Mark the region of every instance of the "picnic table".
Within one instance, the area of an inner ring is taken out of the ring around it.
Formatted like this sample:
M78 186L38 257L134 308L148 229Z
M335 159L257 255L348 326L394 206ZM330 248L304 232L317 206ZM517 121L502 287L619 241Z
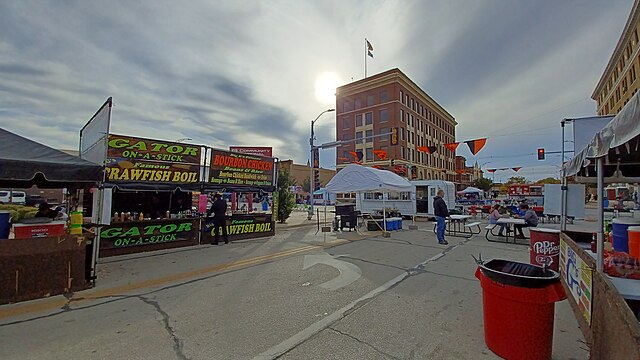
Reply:
M488 241L495 242L500 242L509 243L509 238L512 238L514 245L519 243L516 241L514 225L518 224L523 225L526 223L524 219L518 218L501 218L497 220L496 224L489 224L485 227L486 231L486 235L485 236ZM504 236L505 237L501 237L496 233L493 232L496 227L500 228L499 224L500 225L505 225ZM528 241L526 244L528 245Z
M451 226L447 226L445 232L445 236L449 236L469 238L476 234L480 234L481 232L480 226L481 222L475 222L467 223L467 220L473 216L469 215L458 215L454 214L449 216L446 220L446 223ZM436 223L433 230L436 234L437 227L437 223Z

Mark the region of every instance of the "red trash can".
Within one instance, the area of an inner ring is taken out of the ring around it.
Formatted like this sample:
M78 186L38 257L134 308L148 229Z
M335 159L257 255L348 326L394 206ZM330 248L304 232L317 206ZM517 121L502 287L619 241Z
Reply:
M532 227L530 230L530 264L541 266L545 265L558 273L559 270L560 238L560 230L544 228Z
M495 259L478 266L475 275L480 281L483 291L483 306L485 341L489 349L499 356L508 359L525 359L538 360L551 359L552 351L554 320L554 303L566 298L557 272L537 266L504 260Z

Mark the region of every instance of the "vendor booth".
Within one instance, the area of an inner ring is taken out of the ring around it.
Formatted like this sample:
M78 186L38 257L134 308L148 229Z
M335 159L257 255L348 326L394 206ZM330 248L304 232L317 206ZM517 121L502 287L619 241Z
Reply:
M227 231L230 241L248 238L271 236L275 234L275 221L269 206L269 194L275 190L276 173L275 158L265 157L215 149L210 149L208 172L207 180L203 184L203 192L208 193L219 192L225 194L229 206L227 220ZM207 217L203 219L201 239L202 243L211 243L214 239L212 218Z
M21 223L13 222L10 239L0 239L0 304L31 299L83 289L88 286L87 275L87 260L90 256L85 238L75 225L64 221L55 222L45 218L37 218ZM102 167L4 130L0 128L0 188L28 188L34 185L40 188L88 189L102 179ZM73 216L74 221L81 217Z
M618 114L591 138L590 142L570 161L564 165L563 170L566 176L574 176L577 182L598 183L598 229L596 238L591 247L592 234L564 231L561 236L561 275L570 300L586 338L591 344L591 359L640 359L640 261L638 253L628 250L635 237L633 225L640 222L617 213L610 213L605 217L603 202L604 183L640 183L640 99L637 93ZM566 196L564 196L563 213L566 217ZM612 225L608 224L610 218Z
M379 211L383 217L383 230L387 232L387 222L386 217L390 210L386 205L390 203L389 196L390 193L413 193L414 185L404 178L390 171L377 169L356 164L349 164L341 170L330 180L325 189L329 192L334 193L356 193L356 204L363 204L365 193L378 193L382 195L380 201L374 198L368 203L375 203L377 208L368 208L366 209ZM405 200L410 204L413 204L413 210L415 214L415 199L409 198ZM361 210L356 206L356 210Z

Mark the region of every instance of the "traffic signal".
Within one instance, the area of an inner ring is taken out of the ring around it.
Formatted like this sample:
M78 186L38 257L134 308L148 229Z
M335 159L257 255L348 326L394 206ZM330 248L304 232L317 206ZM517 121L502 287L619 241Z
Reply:
M318 169L314 170L314 191L320 190L320 173Z
M537 151L538 160L544 160L545 158L545 152L544 148L539 148Z

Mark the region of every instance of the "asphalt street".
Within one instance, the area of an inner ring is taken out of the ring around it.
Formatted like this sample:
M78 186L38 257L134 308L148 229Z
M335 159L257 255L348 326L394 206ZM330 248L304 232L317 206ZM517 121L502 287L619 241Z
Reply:
M450 246L437 245L431 223L421 221L419 230L400 230L386 238L377 233L316 233L315 227L281 229L274 238L246 241L220 246L207 246L107 259L100 264L99 280L96 288L65 297L55 297L0 307L0 359L386 359L497 359L484 342L481 286L474 275L476 267L472 256L528 261L528 246L487 242L482 234L469 239L449 238ZM556 304L553 359L588 359L588 350L568 303L564 301Z

